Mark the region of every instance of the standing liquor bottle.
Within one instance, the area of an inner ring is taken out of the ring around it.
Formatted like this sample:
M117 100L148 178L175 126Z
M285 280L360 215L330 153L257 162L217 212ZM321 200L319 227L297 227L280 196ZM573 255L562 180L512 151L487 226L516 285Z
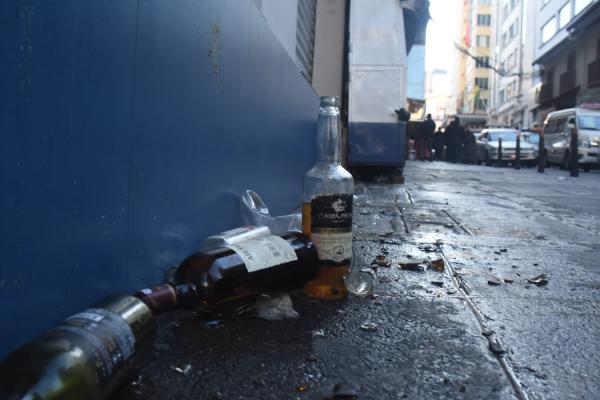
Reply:
M341 143L339 105L339 97L321 97L320 109L318 117L317 136L318 159L316 165L304 176L302 221L303 231L316 246L319 256L319 269L317 277L306 284L304 288L305 294L313 298L322 299L337 299L347 296L347 291L344 284L344 276L348 271L352 255L352 206L354 185L352 175L341 166Z
M132 296L118 296L105 301L94 307L69 317L67 320L14 351L0 365L0 398L4 400L30 399L34 400L106 399L118 384L122 382L141 354L152 342L154 330L154 321L152 311L140 300Z
M267 235L236 243L197 252L183 260L176 270L174 285L166 284L139 291L136 295L141 299L156 313L168 311L176 307L191 308L204 313L219 314L237 314L253 304L260 293L268 292L289 291L300 288L311 279L315 277L318 269L318 261L317 250L311 241L300 232L289 232L279 235Z

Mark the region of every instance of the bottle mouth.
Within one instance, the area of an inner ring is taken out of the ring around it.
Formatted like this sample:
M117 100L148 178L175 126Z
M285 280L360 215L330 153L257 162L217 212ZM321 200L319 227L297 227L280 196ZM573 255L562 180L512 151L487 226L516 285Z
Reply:
M321 96L320 99L320 107L323 108L330 107L334 107L338 108L340 103L339 97L337 96Z

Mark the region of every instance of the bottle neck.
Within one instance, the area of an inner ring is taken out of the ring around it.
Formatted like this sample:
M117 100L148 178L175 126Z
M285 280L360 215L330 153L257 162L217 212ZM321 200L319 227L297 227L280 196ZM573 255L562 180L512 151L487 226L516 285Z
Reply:
M340 155L341 145L340 121L338 108L334 107L321 107L318 118L317 135L317 162L331 164L341 164L341 153Z
M155 315L170 311L176 308L181 307L185 308L198 301L199 295L194 285L186 283L176 285L164 284L140 290L134 295L145 303Z

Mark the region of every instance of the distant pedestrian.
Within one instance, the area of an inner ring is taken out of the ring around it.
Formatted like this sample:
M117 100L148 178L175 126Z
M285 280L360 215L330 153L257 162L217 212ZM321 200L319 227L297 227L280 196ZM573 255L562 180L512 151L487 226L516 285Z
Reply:
M458 117L450 123L446 129L445 133L447 152L447 161L454 163L458 162L462 160L462 150L464 139L464 130L460 124L460 120Z
M423 121L417 140L417 158L420 160L431 160L431 150L433 137L435 130L436 125L432 119L431 114L427 114L425 121Z
M445 159L444 154L444 134L441 129L442 128L438 128L433 137L433 148L435 152L435 160L440 160L440 161Z
M463 162L467 164L476 164L477 160L476 151L476 142L475 137L473 133L470 129L466 129L464 137L464 145Z

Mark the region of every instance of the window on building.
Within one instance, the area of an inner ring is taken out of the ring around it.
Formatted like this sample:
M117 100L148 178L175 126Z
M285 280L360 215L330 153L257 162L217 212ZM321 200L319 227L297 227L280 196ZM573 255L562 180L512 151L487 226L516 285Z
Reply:
M512 86L512 90L513 96L517 96L519 94L517 90L517 81L513 81L511 85Z
M517 6L518 2L518 0L511 0L511 9L513 9Z
M505 98L505 91L503 88L501 91L500 89L499 96L499 103L502 104L504 103L506 99Z
M475 106L475 110L481 111L485 111L487 109L488 101L488 100L484 98L485 99L479 98L481 99L476 99Z
M509 5L508 3L504 5L503 10L503 20L506 20L508 17L510 12Z
M563 28L569 21L571 18L571 6L570 2L567 2L559 11L559 28Z
M476 43L477 47L489 47L490 45L490 36L488 35L477 35L476 38Z
M583 10L586 6L590 4L592 0L575 0L574 13L576 15Z
M477 25L482 26L490 26L491 24L491 15L489 14L478 14L477 17Z
M301 72L308 81L312 83L312 75L314 51L314 39L316 15L316 0L299 0L297 4L297 12L296 47L296 56Z
M509 30L509 35L510 39L514 38L517 35L518 31L518 18L514 23L510 25Z
M575 73L576 67L576 56L574 52L572 52L568 55L567 64L567 71Z
M490 65L489 61L490 61L489 57L477 57L475 62L476 66L476 68L489 68Z
M544 84L552 85L554 80L554 69L549 69L544 75Z
M502 46L504 47L506 46L508 41L507 34L506 32L502 34Z
M553 17L545 23L542 27L541 29L542 43L546 43L549 39L553 37L556 32L556 19L557 18Z
M482 90L486 90L490 87L488 85L489 83L488 78L475 78L475 85L477 86Z

